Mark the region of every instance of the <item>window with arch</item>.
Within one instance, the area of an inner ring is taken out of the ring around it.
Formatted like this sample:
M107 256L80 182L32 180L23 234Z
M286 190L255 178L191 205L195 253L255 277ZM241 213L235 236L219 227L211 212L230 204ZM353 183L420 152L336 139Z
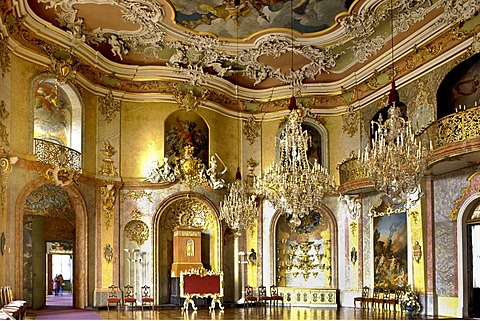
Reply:
M58 83L55 78L45 78L35 80L33 84L32 102L34 123L33 130L33 138L52 142L75 150L81 153L82 117L82 106L78 95L74 88L67 84Z

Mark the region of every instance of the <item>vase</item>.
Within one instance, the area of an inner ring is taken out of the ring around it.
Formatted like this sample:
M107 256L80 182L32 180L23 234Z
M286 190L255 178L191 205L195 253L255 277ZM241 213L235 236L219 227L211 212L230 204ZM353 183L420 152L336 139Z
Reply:
M406 315L410 315L409 316L414 314L414 307L406 306L405 309L406 311Z

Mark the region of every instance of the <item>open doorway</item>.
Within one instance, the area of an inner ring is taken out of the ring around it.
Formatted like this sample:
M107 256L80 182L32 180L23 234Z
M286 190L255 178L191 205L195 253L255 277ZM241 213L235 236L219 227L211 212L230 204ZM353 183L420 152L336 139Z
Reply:
M469 224L467 225L468 255L467 259L468 263L468 293L469 297L468 316L474 318L480 318L480 305L477 303L480 302L480 223L477 222L476 224Z
M73 306L73 298L72 294L73 286L73 243L69 241L55 241L53 242L46 242L46 286L47 290L46 305L49 306Z

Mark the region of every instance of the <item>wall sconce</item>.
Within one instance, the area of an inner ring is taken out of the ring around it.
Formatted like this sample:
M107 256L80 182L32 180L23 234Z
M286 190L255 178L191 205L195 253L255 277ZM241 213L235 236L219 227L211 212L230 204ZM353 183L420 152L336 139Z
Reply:
M357 260L357 251L355 247L352 247L352 249L350 253L350 259L353 265L355 265L355 264Z
M422 252L421 245L420 246L418 239L413 246L413 258L418 264L422 256Z
M249 254L248 257L248 261L253 264L256 264L257 255L254 249L252 248L250 252L247 254Z

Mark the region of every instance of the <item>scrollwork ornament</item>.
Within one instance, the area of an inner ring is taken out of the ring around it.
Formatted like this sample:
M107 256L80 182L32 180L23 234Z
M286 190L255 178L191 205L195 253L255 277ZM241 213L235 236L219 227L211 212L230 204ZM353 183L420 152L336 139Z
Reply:
M4 38L0 40L0 64L2 75L3 78L8 71L9 73L11 69L11 65L10 52L8 48L8 37L4 37Z
M129 221L125 226L125 233L128 239L131 241L135 242L138 246L142 246L148 238L149 236L149 228L146 223L140 220L136 219Z
M124 192L122 196L122 200L124 201L128 198L135 200L140 200L138 199L144 198L148 200L151 204L153 201L153 197L151 192L149 193L145 191L130 191L128 192Z
M360 112L358 111L352 110L350 109L346 114L342 115L342 130L350 136L348 137L353 137L354 134L358 131L360 122Z
M188 197L177 201L168 209L166 217L170 223L172 228L179 227L189 227L200 228L203 230L207 230L213 227L215 218L214 215L207 205L196 199Z
M45 178L53 182L58 186L63 187L71 185L76 185L79 174L76 170L74 170L57 166L52 166L42 173Z
M4 123L4 121L8 118L9 114L8 110L7 112L5 101L2 100L0 103L0 152L3 148L3 150L9 149L9 141L8 137L9 137L8 133L7 128Z
M107 181L101 188L101 207L102 213L105 219L105 225L108 230L111 225L111 221L113 217L114 213L116 197L116 192L115 185L113 181Z
M259 122L257 122L255 117L252 114L247 120L243 120L243 132L250 145L254 145L255 139L259 137L260 135L260 130L261 126Z
M198 108L205 100L208 94L208 90L202 88L198 94L193 88L186 91L186 92L181 90L177 84L174 84L173 86L174 92L173 90L174 97L176 101L179 105L179 109L183 109L187 111L198 110Z
M116 112L119 112L121 108L121 102L115 100L112 92L111 91L104 97L100 97L99 100L99 106L100 112L105 116L105 120L108 124L109 123L116 117Z

